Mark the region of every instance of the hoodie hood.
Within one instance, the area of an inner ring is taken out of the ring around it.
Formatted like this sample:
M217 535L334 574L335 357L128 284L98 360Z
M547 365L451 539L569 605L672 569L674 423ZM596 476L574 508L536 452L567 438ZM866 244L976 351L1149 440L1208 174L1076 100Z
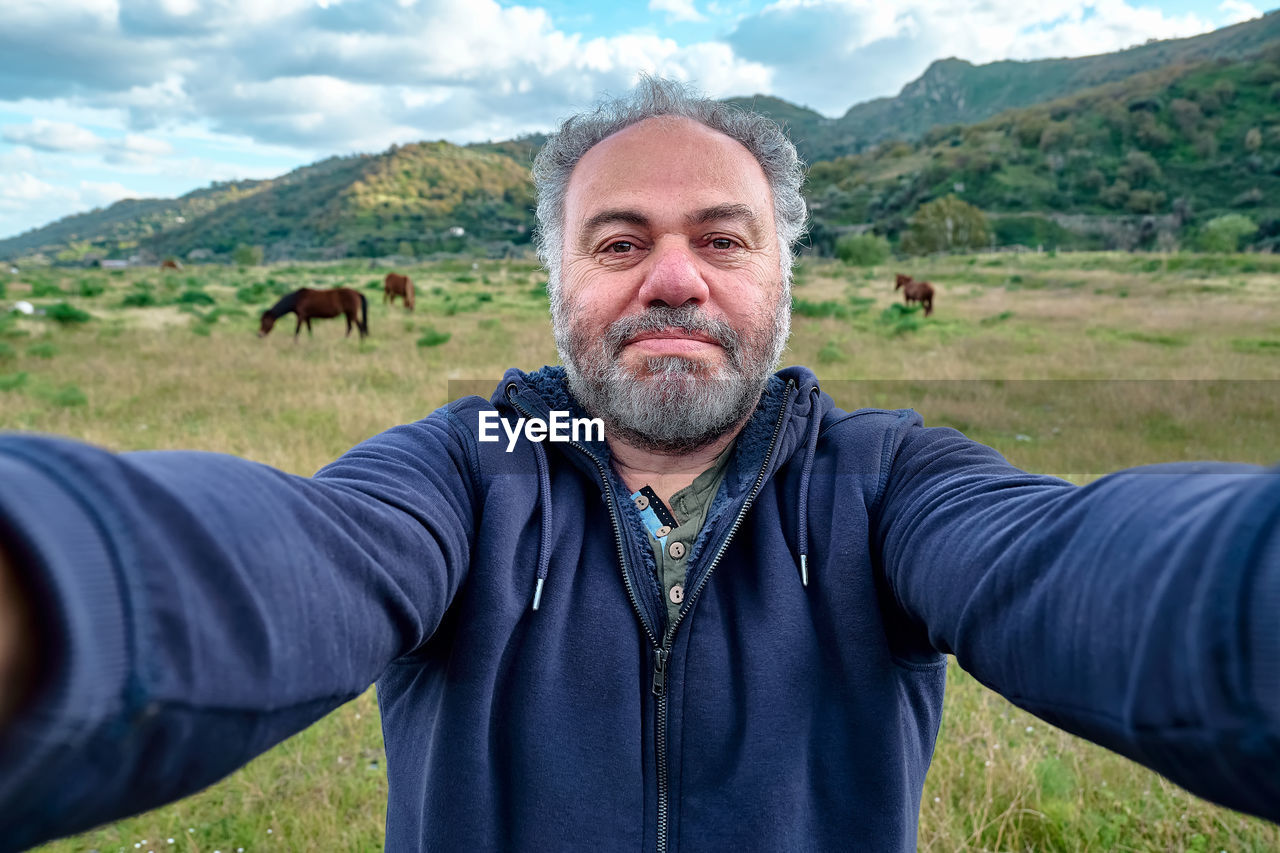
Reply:
M808 583L808 491L822 417L835 406L829 397L820 391L815 375L805 367L788 367L769 377L753 413L737 437L725 479L708 512L703 530L689 556L691 583L697 566L705 568L708 561L699 557L703 548L726 537L740 510L753 500L761 485L801 453L802 474L795 559L801 583ZM564 366L548 366L529 374L514 368L507 371L489 402L497 409L521 417L531 415L548 420L551 411L566 411L571 418L591 418L569 391ZM579 445L586 453L566 449L565 455L591 477L606 479L619 512L628 522L623 527L635 553L648 553L645 529L631 503L623 498L629 491L613 468L607 441L580 441ZM550 534L552 513L549 471L544 442L531 442L538 471L542 533L532 608L537 610L547 573L551 549Z

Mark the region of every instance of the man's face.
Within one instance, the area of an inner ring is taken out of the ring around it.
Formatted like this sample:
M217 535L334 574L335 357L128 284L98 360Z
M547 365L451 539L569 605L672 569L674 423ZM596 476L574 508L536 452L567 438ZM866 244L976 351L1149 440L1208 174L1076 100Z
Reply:
M561 306L553 315L557 347L569 373L571 389L585 408L623 438L653 451L680 452L706 445L750 413L784 346L789 322L770 188L758 163L746 148L723 134L687 119L657 118L634 125L598 143L579 162L572 173L565 200Z

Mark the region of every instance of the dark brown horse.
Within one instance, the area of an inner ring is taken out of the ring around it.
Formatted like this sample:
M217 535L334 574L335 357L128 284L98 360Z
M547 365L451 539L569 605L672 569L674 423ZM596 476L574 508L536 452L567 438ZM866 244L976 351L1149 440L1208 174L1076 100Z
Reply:
M904 302L909 306L913 301L918 302L924 307L924 316L928 316L932 313L934 289L930 283L914 280L911 276L898 273L896 277L895 291L900 288L904 290Z
M364 295L350 288L335 288L328 290L317 290L302 288L285 296L263 313L258 334L260 338L270 332L277 319L291 312L297 314L296 340L304 322L310 335L312 331L311 320L315 318L325 319L345 315L347 322L346 337L350 335L353 324L358 328L361 339L368 334L367 313L367 301Z
M415 298L413 284L408 276L392 272L387 274L384 281L384 303L389 301L393 306L396 296L403 297L406 310L413 311L415 306Z

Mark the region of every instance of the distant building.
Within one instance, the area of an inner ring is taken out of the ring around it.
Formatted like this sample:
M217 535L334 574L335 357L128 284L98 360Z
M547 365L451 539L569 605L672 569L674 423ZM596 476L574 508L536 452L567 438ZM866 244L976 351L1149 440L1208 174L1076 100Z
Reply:
M128 260L112 259L101 259L99 263L100 268L114 270L126 269L129 265Z
M454 237L460 237L464 236L466 232L464 227L460 226L453 226L448 229L449 236Z

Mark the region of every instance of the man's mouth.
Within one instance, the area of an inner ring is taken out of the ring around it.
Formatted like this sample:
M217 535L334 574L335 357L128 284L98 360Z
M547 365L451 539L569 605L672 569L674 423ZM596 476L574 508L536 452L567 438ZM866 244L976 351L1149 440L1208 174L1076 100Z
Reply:
M704 333L686 331L672 328L660 330L640 332L624 341L624 347L634 347L641 351L654 355L689 355L706 353L713 348L722 349L721 344L712 337Z

